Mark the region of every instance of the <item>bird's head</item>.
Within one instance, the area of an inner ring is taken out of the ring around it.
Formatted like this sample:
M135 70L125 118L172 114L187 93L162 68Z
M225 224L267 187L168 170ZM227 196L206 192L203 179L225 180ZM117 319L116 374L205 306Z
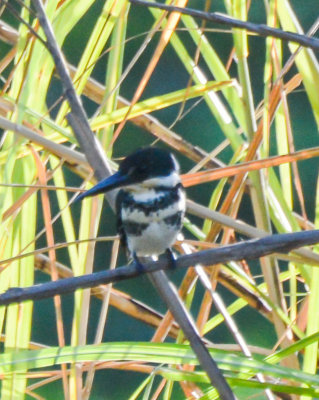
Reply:
M132 191L142 187L148 188L163 187L173 187L180 182L179 171L179 166L173 155L168 151L157 148L147 147L138 150L125 158L120 164L118 172L100 182L92 188L78 196L76 200L80 200L85 197L107 192L111 190L124 187Z

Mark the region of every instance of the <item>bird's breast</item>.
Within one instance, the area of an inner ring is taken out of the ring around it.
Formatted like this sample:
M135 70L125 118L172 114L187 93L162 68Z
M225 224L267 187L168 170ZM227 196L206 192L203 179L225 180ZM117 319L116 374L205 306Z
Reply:
M120 207L121 227L126 237L126 243L131 253L135 253L142 256L157 255L162 253L173 245L181 228L185 210L185 195L181 185L169 190L160 190L150 189L139 192L130 192L122 193L122 199Z

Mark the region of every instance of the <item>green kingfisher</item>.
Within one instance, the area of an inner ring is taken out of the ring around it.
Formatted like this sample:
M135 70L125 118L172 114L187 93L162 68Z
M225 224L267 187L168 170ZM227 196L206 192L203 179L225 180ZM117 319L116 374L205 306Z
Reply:
M121 162L118 172L100 182L92 188L78 196L77 200L85 197L107 192L114 189L120 188L116 198L116 206L117 228L121 242L128 250L133 259L139 264L139 257L157 256L165 252L174 260L171 249L182 227L186 200L179 173L179 164L170 152L158 148L149 147L138 150L128 156Z

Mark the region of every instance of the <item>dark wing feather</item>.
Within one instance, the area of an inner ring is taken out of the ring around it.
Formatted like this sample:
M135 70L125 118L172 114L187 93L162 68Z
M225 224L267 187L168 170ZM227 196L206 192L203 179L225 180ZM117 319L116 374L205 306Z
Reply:
M127 250L127 240L121 216L121 210L124 199L126 196L125 192L122 190L120 190L117 195L116 198L116 212L117 222L116 220L117 226L117 231L120 237L120 242L123 247Z

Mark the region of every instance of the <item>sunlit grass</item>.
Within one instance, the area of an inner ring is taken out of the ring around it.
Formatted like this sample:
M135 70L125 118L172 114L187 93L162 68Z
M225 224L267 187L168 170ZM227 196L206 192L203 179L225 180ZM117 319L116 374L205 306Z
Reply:
M76 66L69 65L77 92L89 101L89 120L108 157L128 155L140 142L155 143L172 149L180 160L187 158L192 170L181 175L186 188L219 179L219 183L213 188L207 185L201 218L194 220L188 214L184 229L187 239L176 244L176 252L182 253L235 242L244 236L261 237L273 231L283 233L318 228L318 189L304 194L300 161L318 157L318 146L298 148L300 132L294 129L297 116L290 112L290 98L299 90L303 90L308 100L299 106L312 116L312 126L318 125L319 68L314 52L270 38L258 40L266 49L263 74L257 77L263 88L260 104L256 103L252 81L256 81L253 52L247 32L238 29L218 34L233 38L233 45L221 52L219 46L205 34L211 28L189 16L170 15L156 9L149 9L150 20L138 20L141 35L129 36L139 11L126 0L107 0L102 3L86 43L80 34L76 47L81 50ZM53 280L91 273L95 264L96 245L103 241L112 243L104 257L104 264L113 268L118 264L118 240L114 233L113 223L103 219L102 198L89 199L78 206L79 217L70 203L71 178L88 188L93 182L93 175L66 120L69 108L60 89L53 91L58 79L52 59L44 44L29 33L29 27L17 22L18 29L9 52L0 62L3 75L0 107L3 132L0 159L0 202L2 222L0 226L0 290L34 285L34 267ZM51 347L46 342L35 344L31 340L33 334L41 330L41 324L33 324L32 302L0 308L0 317L4 350L0 357L1 399L40 398L36 390L56 380L61 380L65 399L88 399L95 384L94 375L97 370L112 369L140 372L145 379L129 398L177 399L181 390L185 398L214 399L218 395L197 366L197 361L169 313L162 315L124 292L111 287L100 286L91 290L79 290L75 293L72 320L66 323L59 296L54 297L57 342ZM188 307L197 310L194 317L201 332L212 337L223 327L233 339L233 345L222 343L211 351L236 393L249 388L251 395L269 396L265 389L286 393L305 400L319 395L319 383L317 375L319 316L318 310L319 272L314 266L316 248L287 255L285 263L277 254L259 260L258 270L248 262L235 262L206 269L219 296L212 299L210 294L201 292L198 277L194 269L188 270L180 285L180 293ZM73 27L82 26L94 1L75 0L61 1L49 0L46 9L60 47L73 35ZM113 323L109 314L109 305L154 329L153 344L137 341L110 343L104 339L104 328ZM267 349L249 342L248 333L231 319L249 306L266 319L276 338ZM268 25L302 33L301 27L291 5L286 1L268 0L266 18ZM165 63L166 50L183 69L180 75L189 77L177 88L156 90L153 79L159 70L172 75ZM212 149L213 138L204 145L196 125L198 108L191 99L195 98L205 104L205 118L221 138L216 149ZM226 13L240 19L247 19L247 2L225 0ZM31 8L21 7L20 14L40 36L44 36ZM185 115L192 120L193 129L187 140L179 124ZM97 323L89 323L96 312L91 303L93 295L103 304ZM141 127L143 131L138 139L127 134L129 123ZM166 109L170 120L172 108L176 117L171 125L163 123ZM122 97L128 82L132 83L131 100ZM95 72L102 64L105 76L97 82ZM107 228L107 237L99 237L100 224ZM177 343L164 343L168 335ZM306 215L315 215L315 221L310 221ZM248 214L241 213L248 203ZM35 132L31 140L27 129ZM200 304L193 307L194 296ZM314 207L309 209L309 196ZM111 164L116 169L116 158Z

